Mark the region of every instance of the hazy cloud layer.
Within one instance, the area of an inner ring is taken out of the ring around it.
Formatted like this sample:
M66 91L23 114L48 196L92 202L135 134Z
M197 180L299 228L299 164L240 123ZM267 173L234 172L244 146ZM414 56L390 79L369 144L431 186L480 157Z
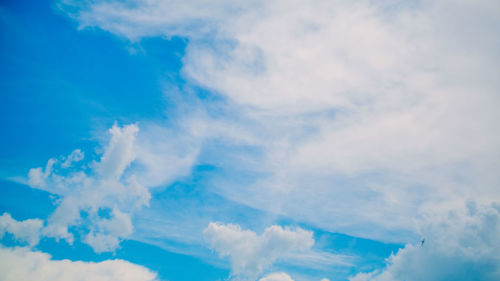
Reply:
M68 243L73 243L74 237L68 228L75 226L83 227L87 233L85 241L97 252L113 251L118 245L120 240L130 235L133 230L130 215L134 210L143 206L147 206L151 196L147 188L137 182L135 175L124 175L124 170L135 160L135 152L132 146L139 128L134 125L129 125L122 128L115 125L109 131L111 137L100 160L90 164L90 172L84 168L65 170L67 161L75 158L75 151L61 164L58 159L50 159L44 170L40 168L30 169L28 183L34 187L46 190L61 197L56 209L47 220L47 224L42 231L43 235L60 239L65 239ZM108 213L109 218L101 217L100 212ZM77 159L82 160L83 156L78 153Z

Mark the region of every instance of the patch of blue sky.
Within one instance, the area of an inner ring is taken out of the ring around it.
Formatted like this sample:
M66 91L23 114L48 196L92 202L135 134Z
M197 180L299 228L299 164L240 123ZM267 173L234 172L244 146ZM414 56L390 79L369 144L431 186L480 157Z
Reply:
M100 30L78 30L75 23L66 17L58 14L52 5L52 1L8 1L1 4L0 37L0 99L0 127L7 137L0 138L0 176L7 177L24 173L32 162L40 163L55 155L63 155L77 147L82 149L94 147L91 132L109 128L115 121L129 123L147 119L165 116L164 77L167 72L171 83L181 84L179 72L185 41L179 38L167 40L156 38L143 40L140 45L127 48L123 41ZM139 49L132 55L130 48Z
M55 209L53 195L45 191L34 189L28 186L12 181L0 180L0 213L9 212L16 220L24 220L34 218L46 219Z

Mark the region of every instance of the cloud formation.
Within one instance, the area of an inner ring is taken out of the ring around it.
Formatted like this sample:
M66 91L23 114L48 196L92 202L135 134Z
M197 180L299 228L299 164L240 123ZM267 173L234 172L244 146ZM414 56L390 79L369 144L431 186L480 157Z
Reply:
M450 211L438 219L420 226L425 239L425 244L409 244L388 259L387 267L379 271L358 274L349 280L353 281L387 281L406 280L410 281L425 280L433 281L448 280L491 280L491 281L500 279L500 225L500 205L496 204L488 205L478 205L471 200L464 209Z
M352 280L432 280L468 278L498 279L498 209L500 176L499 74L500 44L497 27L500 23L499 1L447 0L432 1L368 0L354 1L340 0L297 1L274 0L245 2L196 0L188 1L169 0L127 1L104 0L86 1L61 0L57 5L79 23L80 28L97 27L141 45L143 37L186 38L181 81L210 92L187 102L189 111L175 101L178 112L169 116L169 124L148 125L140 134L137 125L113 126L99 160L84 162L85 154L77 149L66 157L49 160L46 166L30 170L28 182L32 187L47 190L58 197L57 208L44 223L39 220L16 221L7 214L0 217L0 235L11 232L15 238L35 246L41 234L72 243L77 232L97 252L112 251L134 231L133 217L137 210L148 205L151 198L149 187L165 185L189 173L196 162L214 169L203 174L203 191L249 207L326 230L389 241L407 241L422 233L428 242L423 246L409 245L391 257L385 269L355 276ZM294 253L310 250L315 241L309 231L271 226L260 235L231 224L210 223L203 234L210 247L229 259L235 278L257 280L277 260L291 257L330 265L336 255ZM260 280L292 280L286 273L273 273ZM465 210L448 212L466 199L476 200ZM180 235L186 230L172 223ZM184 210L190 223L191 209Z
M0 247L0 279L6 281L27 280L50 281L63 281L70 280L93 281L152 281L156 280L156 274L152 272L148 269L122 260L108 260L101 262L90 262L63 260L53 260L49 254L20 247L12 248L6 248Z
M314 245L313 233L299 228L291 228L274 225L266 228L261 235L249 230L243 230L240 226L232 224L223 224L211 222L203 233L205 239L211 248L216 250L223 257L229 257L231 264L232 274L238 278L244 278L250 280L254 280L277 259L283 258L292 253L296 252L309 250Z
M198 128L206 128L212 138L224 144L230 139L259 149L263 153L249 160L244 150L240 156L220 154L238 162L226 161L225 169L232 170L236 167L259 176L256 181L236 189L234 184L217 183L217 193L253 207L307 221L325 229L361 236L393 241L407 241L415 231L412 220L421 217L423 210L434 209L438 211L443 204L455 204L469 198L485 203L499 200L497 169L500 165L500 133L498 107L500 103L497 93L500 85L494 74L499 72L498 63L500 44L495 26L500 24L498 1L421 1L417 3L404 1L316 1L312 2L278 0L245 2L196 0L192 1L95 1L85 4L64 3L73 18L79 22L81 28L97 27L137 43L143 38L181 36L189 39L184 58L183 73L188 80L225 97L238 114L198 121ZM265 198L279 198L278 202ZM353 211L351 205L360 206Z
M115 125L109 130L111 138L100 160L96 165L95 168L101 177L106 179L113 178L119 180L125 170L135 159L136 155L134 149L134 142L139 129L136 125L128 125L121 128Z
M66 168L72 165L72 163L77 162L78 162L84 159L84 154L80 149L76 149L68 156L66 158L62 164L60 165L64 168Z
M84 241L91 246L96 252L112 251L118 247L120 240L129 236L133 230L131 215L137 209L148 205L151 196L147 188L138 182L134 174L126 174L125 171L135 159L134 142L139 128L135 125L129 125L122 128L115 125L109 130L111 137L99 161L90 164L90 171L84 166L67 169L71 163L83 160L83 153L76 150L62 162L57 159L50 159L45 168L35 168L30 170L28 176L28 182L32 187L43 189L60 196L57 208L49 217L42 231L43 235L60 239L64 239L69 243L73 243L74 235L69 231L69 227L80 227L86 232Z
M40 239L41 231L43 225L43 221L39 219L29 219L21 221L18 221L12 218L10 214L4 213L0 218L0 239L6 234L4 233L9 233L13 235L15 239L19 241L26 242L31 246L37 245Z
M288 274L281 272L279 273L273 273L268 275L258 280L261 281L294 281Z

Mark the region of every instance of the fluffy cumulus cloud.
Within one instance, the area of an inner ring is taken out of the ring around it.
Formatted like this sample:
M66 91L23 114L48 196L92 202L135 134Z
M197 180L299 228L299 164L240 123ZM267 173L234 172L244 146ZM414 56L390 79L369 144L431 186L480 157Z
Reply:
M97 252L112 251L118 247L121 240L133 233L132 214L144 206L148 206L151 196L149 188L164 184L179 176L184 175L190 168L196 155L196 149L183 149L188 152L177 155L175 151L176 145L164 140L159 144L154 141L145 142L149 135L147 129L141 143L137 144L138 126L130 125L120 127L115 124L109 131L109 141L104 145L102 155L98 161L83 161L84 153L77 149L68 156L49 160L45 168L32 168L28 174L28 184L34 188L45 190L59 197L56 209L49 217L40 233L45 236L63 239L70 243L74 242L74 236L70 228L80 228L86 236L82 240L88 244ZM161 159L162 155L174 163L157 168L159 163L155 159ZM30 239L30 244L36 244L37 240ZM14 228L10 224L6 231L10 231ZM135 170L131 168L132 162L136 166ZM21 222L26 225L32 221ZM37 223L41 225L41 221L36 220ZM177 165L176 169L169 169Z
M272 273L267 275L260 279L258 280L261 281L294 281L294 280L291 276L286 273L282 272L275 272L277 273ZM324 278L320 280L323 281L329 281L329 279Z
M294 281L288 274L280 272L281 273L273 273L266 276L258 280L261 281Z
M294 280L291 276L286 273L282 272L275 272L277 273L272 273L265 276L259 279L259 281L294 281ZM319 281L329 281L329 279L324 278Z
M29 219L21 221L18 221L12 218L10 214L4 213L0 218L0 239L7 233L12 234L15 239L19 241L28 243L31 246L37 245L40 239L41 231L43 225L43 221L39 219Z
M212 120L198 120L195 128L210 132L210 136L225 143L230 139L259 149L262 153L250 160L244 152L233 151L230 159L224 168L246 170L258 175L255 182L236 188L234 184L217 184L218 193L251 206L304 220L326 229L385 240L405 241L416 231L412 221L431 209L438 211L444 205L455 205L467 198L487 203L500 200L498 171L500 155L499 95L500 82L497 78L500 45L497 28L500 10L498 1L392 1L285 1L281 0L244 2L195 0L191 1L132 1L96 1L81 3L66 0L59 6L79 22L81 28L98 27L139 44L142 38L154 36L189 38L183 62L183 73L189 81L224 96L238 113ZM34 181L45 178L47 172L34 172ZM149 161L160 161L153 156Z
M465 209L451 211L446 213L438 219L421 226L422 233L425 237L425 243L407 245L389 258L387 267L382 270L368 273L360 273L349 280L353 281L367 281L426 280L432 281L449 280L500 280L500 219L500 208L499 204L485 205L478 205L470 201Z
M99 263L64 260L53 260L50 255L42 252L32 251L27 248L6 248L0 247L0 279L5 281L24 280L55 281L77 280L88 281L152 281L156 280L156 274L146 268L121 260L107 260Z
M84 166L68 170L70 163L83 160L83 154L77 149L62 162L58 159L50 159L45 169L35 168L30 170L28 182L32 187L43 189L60 196L58 207L49 217L42 231L43 235L65 240L73 244L74 236L68 228L75 227L81 227L87 232L85 240L96 252L113 251L118 245L120 240L130 235L133 231L130 214L142 206L147 206L151 196L147 188L138 182L134 174L125 174L125 170L135 160L135 154L133 146L138 130L137 125L129 125L122 128L115 125L109 131L111 137L99 161L90 163L91 170L87 171Z
M108 219L104 218L97 222L96 228L91 230L91 232L86 236L85 242L92 246L95 250L100 251L111 251L119 246L119 242L121 237L126 237L132 234L133 226L131 221L130 216L116 208L114 208L112 212L112 216Z
M274 225L265 229L263 233L259 235L253 231L247 230L243 230L240 226L231 224L223 224L211 222L204 231L204 237L212 249L215 249L222 257L229 257L231 264L232 274L237 278L248 280L254 280L277 259L283 258L292 253L296 252L309 250L314 245L313 233L299 228L284 228ZM263 279L266 280L276 280L274 279Z

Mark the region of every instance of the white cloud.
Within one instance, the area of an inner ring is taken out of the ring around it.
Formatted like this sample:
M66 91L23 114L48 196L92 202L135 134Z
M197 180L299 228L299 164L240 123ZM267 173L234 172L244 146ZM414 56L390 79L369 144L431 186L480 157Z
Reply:
M418 280L500 280L500 274L500 221L500 208L499 204L487 205L477 205L471 201L467 204L467 208L449 211L431 222L421 225L421 231L425 238L425 244L410 244L388 259L387 267L382 270L369 273L360 273L349 280L356 281L371 280L375 281Z
M90 262L63 260L52 260L50 255L42 252L32 251L27 248L6 248L0 247L0 279L6 281L24 280L53 281L79 280L84 281L151 281L156 280L156 274L141 266L133 264L123 260L108 260L101 262Z
M146 123L140 135L138 126L133 124L121 127L115 124L109 131L109 136L103 144L102 155L97 161L74 164L82 161L84 154L78 148L68 156L49 160L45 168L34 168L29 171L27 183L34 188L42 189L58 196L57 207L47 220L46 225L42 230L42 235L65 240L69 243L73 243L74 235L69 229L76 226L84 229L84 242L88 244L97 252L114 251L119 245L120 241L130 236L134 230L131 216L144 206L148 206L151 198L150 188L167 185L180 177L188 175L199 151L199 141L189 138L189 132L177 131L149 123Z
M54 159L49 159L46 166L44 170L41 167L30 169L28 176L28 184L32 186L39 187L43 186L46 184L45 182L52 172L52 168L56 162L56 160Z
M114 208L111 215L111 218L107 219L101 219L90 233L87 234L85 241L88 244L94 249L99 252L112 251L118 247L120 241L119 238L122 237L127 237L132 234L133 230L133 226L129 215L122 212L116 208Z
M141 134L137 137L135 150L137 155L135 163L140 167L136 170L137 180L144 185L153 187L160 186L165 186L182 177L189 175L198 155L203 138L192 137L192 132L187 131L190 127L189 125L178 128L170 128L169 126L157 124L145 124L141 129Z
M18 221L12 218L10 214L4 213L0 218L0 239L6 234L4 233L9 233L13 235L15 239L20 241L27 242L31 246L38 244L41 235L40 231L43 225L43 221L39 219L29 219L21 221Z
M60 239L64 239L69 243L73 243L74 238L69 228L73 226L80 226L88 231L85 241L97 252L112 251L119 245L120 240L129 236L133 230L130 216L134 211L143 206L148 206L151 195L146 187L138 183L134 174L125 174L125 169L135 160L134 141L139 128L135 125L129 125L122 128L115 125L110 130L111 138L99 162L92 163L91 171L86 170L85 167L75 167L71 170L67 170L70 165L65 163L80 161L83 156L82 152L76 150L62 162L54 159L50 159L45 170L38 168L30 170L28 183L33 187L43 189L60 196L57 208L47 219L47 224L42 230L43 235ZM101 217L100 212L110 212L110 218Z
M267 275L260 279L258 280L261 281L294 281L291 276L286 273L282 272L275 272L277 273L272 273ZM329 281L329 279L324 278L320 280L323 281Z
M76 149L69 155L61 165L64 168L70 167L72 163L82 161L84 158L84 154L80 149Z
M44 190L58 196L57 207L47 220L46 225L42 230L42 235L66 240L70 245L74 240L73 234L69 229L74 226L84 229L84 242L88 244L97 252L114 251L119 245L120 241L128 237L133 233L132 214L143 207L148 206L151 198L150 188L167 185L180 177L188 175L199 151L199 141L189 138L189 132L177 131L153 124L147 123L140 135L138 126L134 124L120 127L116 123L109 131L109 138L104 138L108 143L103 143L102 156L96 161L82 163L84 155L79 149L75 150L68 156L49 160L45 168L34 168L29 171L27 183L32 187Z
M258 280L261 281L294 281L288 274L280 272L281 273L273 273L266 276Z
M102 178L112 178L119 179L123 174L125 170L134 160L136 156L133 145L139 128L135 125L129 125L122 128L119 127L115 124L110 130L111 138L101 158L99 163L96 163L96 170Z
M134 2L132 6L126 3L122 3L111 1L102 1L91 7L89 11L78 11L78 14L71 15L79 20L81 29L90 26L94 26L97 22L101 25L103 29L110 30L115 33L133 40L137 40L145 36L157 36L159 31L170 36L185 36L186 34L198 38L220 32L219 28L224 28L227 16L233 17L244 14L246 9L241 4L225 0L215 2L206 0L192 1L154 1ZM73 1L63 1L62 6L63 10L67 5L79 6L85 10L87 7ZM137 13L135 9L129 9L134 6L142 10L144 13ZM259 6L259 2L253 4L248 2L246 5L255 7Z
M300 219L329 230L391 241L407 241L415 229L412 221L421 217L423 211L471 198L481 202L500 201L497 171L500 166L499 99L497 94L500 84L496 77L500 45L495 27L500 24L498 1L421 1L417 3L404 1L263 1L245 2L200 0L196 1L133 1L126 3L111 1L97 1L78 7L72 15L84 27L96 26L136 42L151 36L179 36L189 38L182 71L190 81L226 96L239 115L198 121L207 134L187 136L196 139L211 137L226 145L228 139L260 148L261 156L249 160L245 152L218 155L217 163L230 170L236 168L259 175L254 185L217 182L217 193L250 206ZM163 161L152 152L143 157L152 165L171 165L171 161ZM188 167L194 157L185 157ZM219 160L223 156L238 162Z
M309 250L314 245L313 233L299 228L284 228L274 225L265 229L263 233L259 235L252 231L241 229L239 225L227 224L227 225L211 222L203 233L205 240L209 243L210 247L214 249L223 257L229 257L231 264L232 274L239 278L248 278L248 280L254 280L277 259L283 258L290 254L296 252Z

